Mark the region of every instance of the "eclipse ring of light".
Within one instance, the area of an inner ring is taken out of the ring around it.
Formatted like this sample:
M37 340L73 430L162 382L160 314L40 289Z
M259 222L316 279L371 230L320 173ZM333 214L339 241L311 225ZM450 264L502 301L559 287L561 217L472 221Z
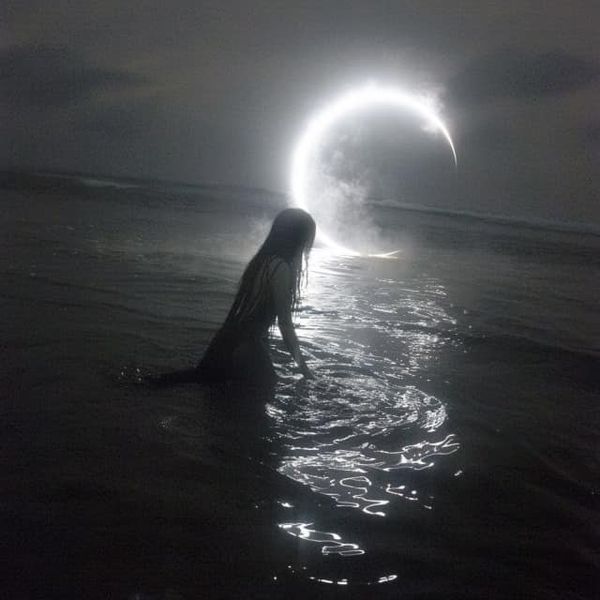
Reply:
M318 113L310 120L294 151L292 162L291 190L294 201L301 208L308 210L307 182L309 178L309 167L310 159L331 126L337 121L352 113L368 107L379 106L392 107L411 112L422 119L435 132L441 133L450 147L455 166L457 166L457 156L453 142L447 127L435 111L431 103L424 97L407 93L398 88L370 85L343 95ZM338 244L319 228L319 236L326 245L340 253L359 256L361 253ZM375 256L389 256L397 252L392 252Z

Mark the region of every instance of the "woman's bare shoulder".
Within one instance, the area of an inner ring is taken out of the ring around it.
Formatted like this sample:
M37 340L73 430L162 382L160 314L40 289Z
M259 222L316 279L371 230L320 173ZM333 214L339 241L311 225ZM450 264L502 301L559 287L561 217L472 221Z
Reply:
M280 296L286 298L286 302L292 287L293 275L290 265L284 260L276 257L269 265L269 278L271 285L272 292L276 297Z
M269 275L274 279L281 280L285 280L291 278L291 269L288 263L284 260L278 257L274 257L268 264Z

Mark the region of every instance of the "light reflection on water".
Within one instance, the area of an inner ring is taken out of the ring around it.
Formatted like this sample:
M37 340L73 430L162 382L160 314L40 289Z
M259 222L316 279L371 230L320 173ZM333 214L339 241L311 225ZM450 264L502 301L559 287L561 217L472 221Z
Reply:
M278 526L290 535L305 540L323 544L320 552L324 555L356 556L364 554L364 550L360 549L358 544L343 542L341 536L335 533L319 531L315 529L311 529L312 523L282 523Z
M442 400L407 382L435 367L436 356L456 323L444 310L445 289L438 281L421 277L416 285L410 276L403 280L401 261L383 261L334 257L318 253L312 257L310 276L304 309L299 317L299 334L306 347L317 380L306 382L294 380L280 386L267 411L283 449L279 472L335 500L336 505L358 510L371 517L384 518L405 503L431 511L435 505L435 497L415 482L414 472L434 469L460 448L456 435L450 430L446 406ZM323 555L355 556L369 551L353 541L344 541L341 533L319 531L317 522L287 522L279 524L283 531L304 541L321 543ZM283 351L278 357L285 360Z

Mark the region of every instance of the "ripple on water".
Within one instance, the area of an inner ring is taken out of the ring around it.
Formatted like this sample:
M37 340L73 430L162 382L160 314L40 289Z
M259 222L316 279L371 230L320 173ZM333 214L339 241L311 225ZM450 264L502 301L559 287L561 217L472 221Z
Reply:
M403 470L417 471L432 468L440 458L456 452L459 447L455 434L442 432L447 416L445 405L440 400L413 387L392 389L376 379L364 377L348 386L334 379L308 386L289 385L281 388L267 410L285 450L278 470L285 475L335 499L337 505L356 508L370 515L386 517L386 507L391 501L402 499L412 502L419 501L429 508L432 502L420 498L416 490L403 494Z
M442 400L407 383L407 376L426 368L447 339L445 335L455 323L444 311L444 289L431 280L417 289L385 277L374 281L365 272L349 281L347 265L324 260L311 271L310 302L300 316L301 336L306 343L318 380L307 382L293 382L279 387L267 410L282 449L279 470L284 475L334 499L336 506L359 511L370 518L385 518L406 506L431 511L436 501L425 479L416 474L439 467L442 478L443 462L461 446L449 426L446 405ZM359 546L349 533L321 531L317 522L280 522L280 529L300 540L321 544L322 555L357 556L369 551ZM275 355L284 360L284 353Z

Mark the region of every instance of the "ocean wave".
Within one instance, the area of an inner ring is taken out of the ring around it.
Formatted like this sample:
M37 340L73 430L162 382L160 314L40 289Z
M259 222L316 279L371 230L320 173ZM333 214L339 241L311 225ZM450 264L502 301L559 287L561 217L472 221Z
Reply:
M99 178L83 177L74 177L74 179L86 187L95 188L110 188L127 190L128 189L135 189L143 187L139 184L128 183L121 180Z
M367 204L375 208L385 208L408 212L421 213L425 215L434 215L456 219L474 220L495 225L502 225L510 227L542 229L569 232L578 232L600 236L600 225L576 221L568 222L536 218L530 218L509 216L496 213L484 213L475 211L450 209L400 202L393 199L384 199L380 200L370 200Z

